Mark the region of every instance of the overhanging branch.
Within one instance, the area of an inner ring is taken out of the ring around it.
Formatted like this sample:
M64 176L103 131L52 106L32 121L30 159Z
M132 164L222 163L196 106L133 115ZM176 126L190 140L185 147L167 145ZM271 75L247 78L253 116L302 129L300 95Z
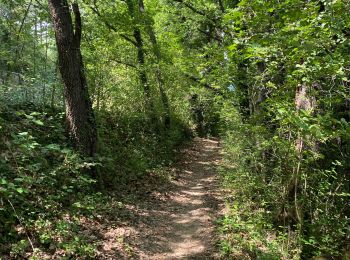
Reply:
M183 74L189 79L198 83L202 86L209 90L214 92L214 93L219 95L223 95L222 91L211 86L210 84L202 82L202 79L199 78L193 75L186 73Z
M90 9L98 16L108 29L109 29L117 33L118 35L119 36L125 40L131 43L135 46L137 46L137 45L136 41L135 41L127 35L122 33L118 33L118 31L116 27L111 24L106 20L104 18L98 9L96 5L94 7L90 6Z

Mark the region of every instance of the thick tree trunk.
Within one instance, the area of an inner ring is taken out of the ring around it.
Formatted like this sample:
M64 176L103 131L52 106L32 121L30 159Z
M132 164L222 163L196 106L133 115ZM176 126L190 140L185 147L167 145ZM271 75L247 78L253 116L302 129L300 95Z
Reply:
M52 17L55 33L58 52L59 67L64 85L64 91L66 111L66 118L70 135L75 145L77 150L85 156L94 156L96 152L97 140L97 136L96 125L91 102L88 92L80 48L81 36L81 20L78 6L75 2L72 6L75 17L75 30L74 30L71 16L67 0L48 0L50 12Z

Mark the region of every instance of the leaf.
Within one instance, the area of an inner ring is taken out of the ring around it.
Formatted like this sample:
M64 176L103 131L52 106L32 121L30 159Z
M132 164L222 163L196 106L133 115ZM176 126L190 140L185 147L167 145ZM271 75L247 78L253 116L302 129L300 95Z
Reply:
M25 190L24 189L20 187L21 188L16 188L16 191L21 194L25 192Z
M30 113L31 116L35 116L42 115L38 112L34 112Z
M82 208L82 206L80 202L76 202L72 204L74 205L73 206L78 208Z
M228 49L228 50L233 51L237 50L237 44L233 44L229 46Z
M60 151L61 149L59 145L57 144L48 144L50 145L46 145L45 148L49 150L56 151Z
M287 111L283 108L279 108L277 109L278 113L283 114L287 113L285 112Z
M44 126L44 123L40 120L33 120L33 121L36 125L43 126Z

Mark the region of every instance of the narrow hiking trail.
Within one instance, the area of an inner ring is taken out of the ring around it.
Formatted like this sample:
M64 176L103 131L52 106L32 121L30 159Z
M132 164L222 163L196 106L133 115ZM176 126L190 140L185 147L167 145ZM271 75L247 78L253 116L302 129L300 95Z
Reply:
M102 241L100 248L100 257L104 259L213 259L219 259L215 244L218 239L214 233L214 221L222 205L219 189L216 169L220 161L218 140L196 138L191 145L180 153L178 161L170 171L172 177L170 182L159 187L138 204L127 206L126 220L117 222L111 221L103 224Z
M147 254L144 256L153 259L182 259L180 258L192 259L215 258L216 256L214 248L215 238L213 227L213 222L215 214L218 209L217 190L217 184L216 167L219 161L219 149L218 142L213 140L200 139L196 139L191 148L184 151L183 156L176 168L177 174L176 178L173 182L174 185L168 201L158 207L163 211L164 218L160 218L155 227L159 226L164 227L155 231L153 238L149 240L146 248L158 247L160 249L154 254Z

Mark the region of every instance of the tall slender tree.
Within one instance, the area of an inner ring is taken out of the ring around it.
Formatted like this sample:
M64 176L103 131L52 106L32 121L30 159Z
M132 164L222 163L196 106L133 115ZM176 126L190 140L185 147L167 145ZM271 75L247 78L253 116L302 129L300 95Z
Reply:
M135 41L135 46L137 50L137 59L139 67L139 74L140 82L143 88L147 106L150 114L151 120L153 123L155 122L156 114L151 94L151 90L148 78L147 77L146 67L145 54L144 42L141 31L139 27L134 25L133 28L133 34ZM133 21L134 24L136 21L135 16L136 18L136 12L135 8L136 2L133 0L126 0L126 4L127 4L130 17Z
M170 110L169 99L165 91L164 81L160 67L161 59L162 61L162 56L154 29L152 25L152 21L150 17L148 17L145 11L144 1L142 0L138 0L139 10L140 12L143 16L143 18L146 28L148 34L152 45L154 54L156 57L157 66L156 71L156 75L158 83L159 90L164 111L164 125L167 130L168 128L169 130L171 121L170 114Z

